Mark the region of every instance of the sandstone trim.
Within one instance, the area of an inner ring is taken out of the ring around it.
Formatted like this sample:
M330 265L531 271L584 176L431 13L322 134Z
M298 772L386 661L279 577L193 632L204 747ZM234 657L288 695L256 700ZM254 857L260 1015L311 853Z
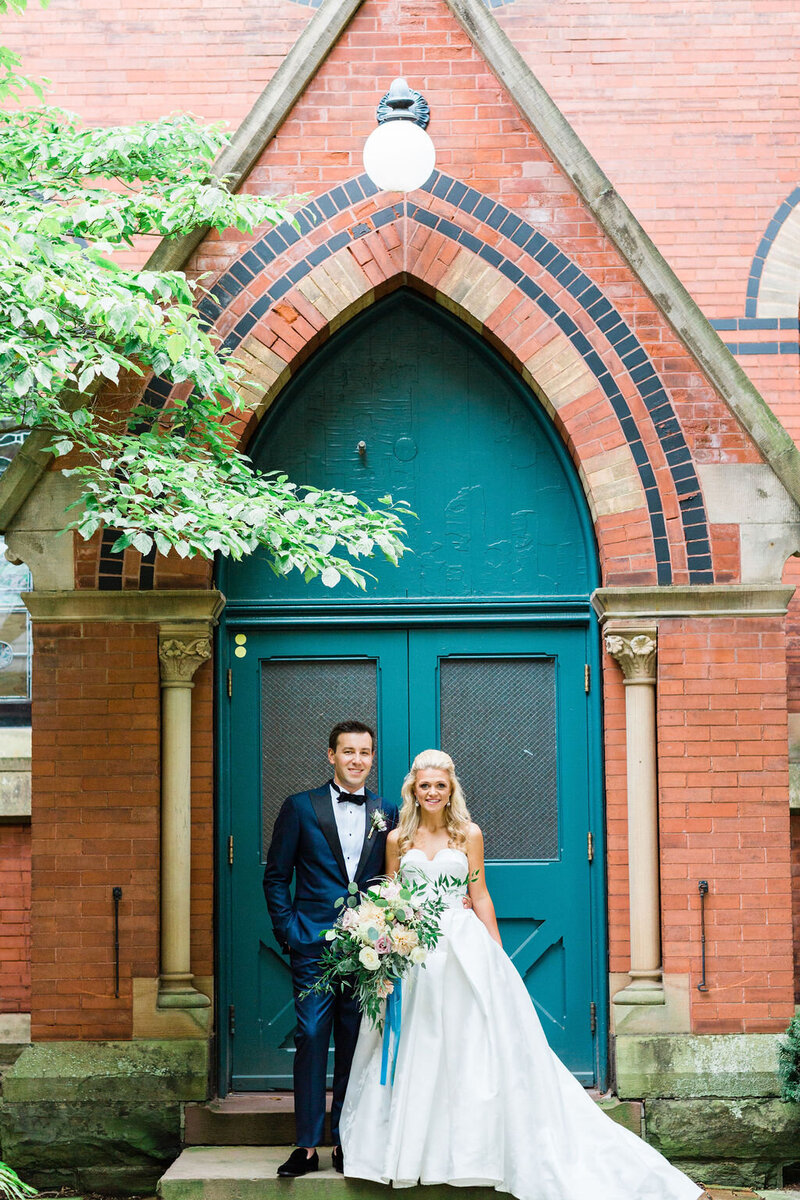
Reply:
M217 590L171 590L140 592L128 591L114 592L85 589L59 592L29 592L21 594L34 622L51 623L85 621L141 621L164 622L189 621L216 621L225 605L225 597Z
M658 617L753 616L784 616L796 589L789 586L753 586L733 584L729 585L691 585L660 587L613 587L596 589L591 598L591 603L602 624L609 620L645 620Z

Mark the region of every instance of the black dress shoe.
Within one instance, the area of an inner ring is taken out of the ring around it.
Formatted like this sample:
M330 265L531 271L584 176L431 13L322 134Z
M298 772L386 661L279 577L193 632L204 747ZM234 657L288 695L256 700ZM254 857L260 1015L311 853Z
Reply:
M298 1146L286 1161L279 1166L277 1173L278 1177L299 1177L311 1172L317 1171L319 1167L319 1159L316 1149L309 1158L304 1148Z
M343 1164L343 1152L341 1146L335 1146L332 1151L332 1163L335 1170L339 1173L343 1173L344 1169Z

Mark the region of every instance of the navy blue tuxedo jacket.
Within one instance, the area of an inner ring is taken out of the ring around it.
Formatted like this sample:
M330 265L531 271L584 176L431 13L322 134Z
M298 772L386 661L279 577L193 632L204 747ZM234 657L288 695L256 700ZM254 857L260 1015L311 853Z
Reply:
M275 936L280 946L307 954L320 954L325 943L319 937L320 931L332 927L336 916L335 900L347 893L348 876L331 802L330 784L289 796L283 804L275 823L264 875L264 889ZM397 825L397 806L383 802L374 792L367 790L365 836L355 878L357 884L362 891L369 881L384 874L386 833L376 830L369 836L373 812L382 811L386 819L387 831ZM291 892L292 876L295 880L294 899Z

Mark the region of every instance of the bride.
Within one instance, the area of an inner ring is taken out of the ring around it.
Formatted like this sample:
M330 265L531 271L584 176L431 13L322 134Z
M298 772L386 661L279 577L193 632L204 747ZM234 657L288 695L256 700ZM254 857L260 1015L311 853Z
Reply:
M402 1028L393 1087L380 1084L381 1036L367 1021L362 1021L341 1119L344 1175L402 1186L444 1183L461 1186L492 1186L523 1200L697 1200L704 1192L644 1141L606 1117L550 1049L523 982L502 947L493 905L485 882L482 832L470 819L451 758L443 752L428 749L417 756L403 784L399 822L386 841L386 874L402 873L430 885L445 875L459 882L449 891L438 944L423 967L412 968L402 996ZM467 892L473 909L462 906Z

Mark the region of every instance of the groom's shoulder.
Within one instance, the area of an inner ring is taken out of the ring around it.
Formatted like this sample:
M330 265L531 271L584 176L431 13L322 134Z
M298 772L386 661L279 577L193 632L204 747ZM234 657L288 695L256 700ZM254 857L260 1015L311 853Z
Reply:
M298 809L309 806L315 798L324 798L329 795L329 782L324 784L299 791L288 796L284 801L284 805Z

